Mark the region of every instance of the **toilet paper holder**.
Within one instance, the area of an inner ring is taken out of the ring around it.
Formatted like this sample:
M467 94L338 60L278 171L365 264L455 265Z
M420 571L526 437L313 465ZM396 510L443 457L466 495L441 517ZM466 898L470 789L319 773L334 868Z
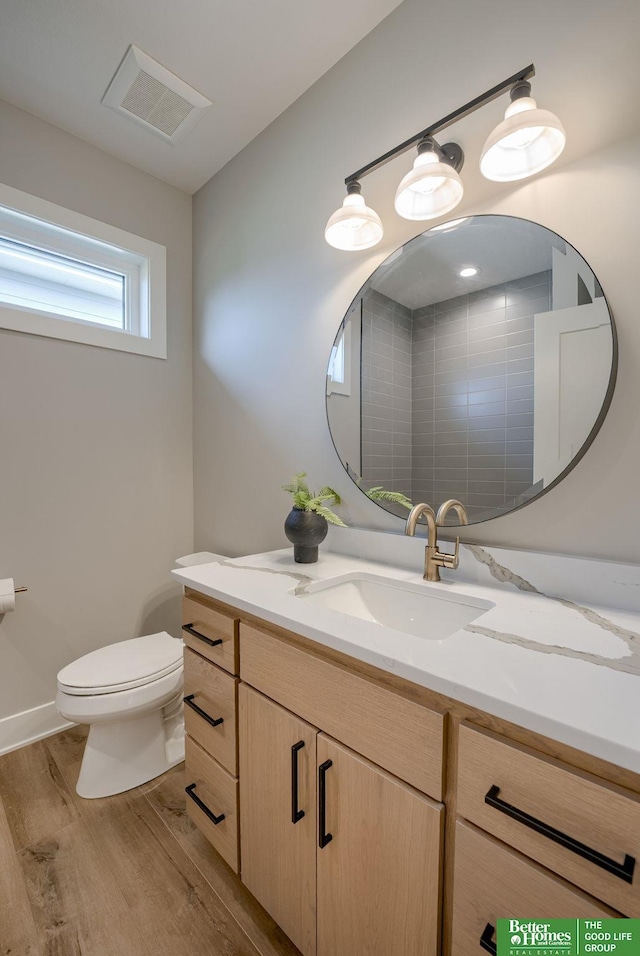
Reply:
M28 587L26 586L19 586L21 587L17 587L14 589L15 593L23 593L28 591Z

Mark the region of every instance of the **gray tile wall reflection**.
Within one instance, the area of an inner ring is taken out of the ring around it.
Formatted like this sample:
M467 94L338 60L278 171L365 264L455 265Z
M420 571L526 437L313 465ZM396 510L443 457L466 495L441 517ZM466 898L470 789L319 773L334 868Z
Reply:
M376 292L368 295L363 304L363 473L365 480L407 493L414 502L424 500L436 506L448 497L461 498L475 521L511 506L531 488L533 471L533 404L534 366L533 315L551 309L551 275L548 271L411 311ZM396 467L388 452L399 453Z
M362 474L367 486L383 485L387 490L396 490L408 494L412 477L412 423L411 383L412 311L378 292L372 291L363 299L362 372Z

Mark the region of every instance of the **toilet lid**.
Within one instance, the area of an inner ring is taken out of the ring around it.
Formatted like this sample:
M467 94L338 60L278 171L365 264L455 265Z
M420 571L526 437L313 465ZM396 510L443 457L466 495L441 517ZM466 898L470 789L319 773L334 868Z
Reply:
M165 632L155 634L116 643L99 649L83 656L62 669L58 675L58 687L69 694L84 695L115 692L140 686L160 678L182 666L183 642Z

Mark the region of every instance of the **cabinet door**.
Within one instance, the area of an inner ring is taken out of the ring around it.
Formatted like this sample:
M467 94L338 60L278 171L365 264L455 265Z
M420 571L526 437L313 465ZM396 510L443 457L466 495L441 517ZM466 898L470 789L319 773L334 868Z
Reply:
M316 956L316 807L315 778L317 730L242 683L239 690L240 801L241 837L241 875L244 883L305 956Z
M439 942L440 862L443 824L443 807L321 733L318 738L319 809L317 906L318 910L318 956L436 956Z

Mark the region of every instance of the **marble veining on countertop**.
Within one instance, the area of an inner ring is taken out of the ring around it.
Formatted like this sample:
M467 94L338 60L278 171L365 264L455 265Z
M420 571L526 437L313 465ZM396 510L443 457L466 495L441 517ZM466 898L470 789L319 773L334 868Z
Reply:
M316 565L295 565L291 548L180 569L171 573L179 582L261 618L426 687L634 771L640 772L640 566L471 545L462 546L459 570L443 572L439 585L422 581L423 540L349 529L347 533L333 529ZM442 640L419 637L299 599L311 584L356 571L394 579L444 596L457 594L492 605L473 621Z

